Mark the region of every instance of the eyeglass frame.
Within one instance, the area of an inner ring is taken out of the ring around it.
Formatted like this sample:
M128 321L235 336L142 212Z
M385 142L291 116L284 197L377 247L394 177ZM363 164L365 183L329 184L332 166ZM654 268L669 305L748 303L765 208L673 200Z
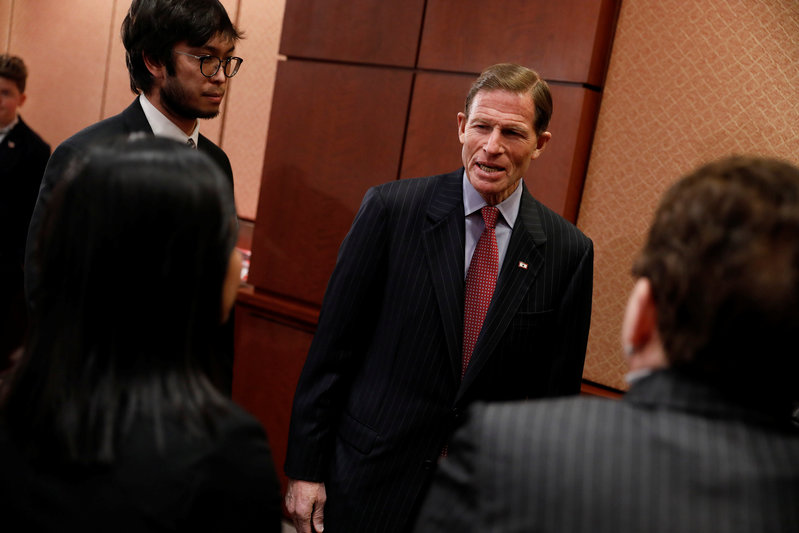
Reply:
M225 77L229 79L235 76L238 72L244 60L243 58L235 56L230 56L223 59L213 55L206 55L198 56L184 51L174 50L175 53L192 57L200 61L200 71L203 76L207 78L212 78L217 75L220 69L221 68ZM203 63L210 59L216 59L218 63L216 68L212 74L208 75L203 71ZM238 64L233 73L229 75L226 71L227 67L232 60L238 60ZM222 63L225 63L225 68L222 68Z

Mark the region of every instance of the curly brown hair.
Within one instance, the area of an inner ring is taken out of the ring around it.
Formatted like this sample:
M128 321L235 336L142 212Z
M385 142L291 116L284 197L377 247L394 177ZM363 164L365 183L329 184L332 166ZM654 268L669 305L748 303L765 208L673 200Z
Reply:
M747 385L763 377L773 384L772 377L797 376L799 356L796 346L799 339L799 169L788 162L768 158L733 156L700 167L676 183L663 197L655 215L646 244L633 266L633 275L650 279L658 317L656 322L671 367L687 369L702 375L723 376L737 382L742 378Z

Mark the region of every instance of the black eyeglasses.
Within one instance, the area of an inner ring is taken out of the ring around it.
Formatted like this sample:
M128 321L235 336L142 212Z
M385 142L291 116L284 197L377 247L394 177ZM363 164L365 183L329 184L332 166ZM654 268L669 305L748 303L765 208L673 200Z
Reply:
M199 56L185 52L175 50L176 53L192 57L199 60L201 73L206 77L210 78L216 75L224 62L223 72L227 78L231 78L236 75L243 61L241 57L228 57L224 59L210 55Z

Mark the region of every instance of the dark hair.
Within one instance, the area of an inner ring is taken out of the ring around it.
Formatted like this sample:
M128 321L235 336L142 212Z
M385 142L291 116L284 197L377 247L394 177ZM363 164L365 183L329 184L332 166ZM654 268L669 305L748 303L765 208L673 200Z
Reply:
M136 95L139 91L148 93L153 84L153 78L146 66L144 60L145 55L166 66L168 74L174 74L174 60L172 51L175 44L185 40L189 46L201 47L216 35L221 35L235 42L243 36L232 23L223 5L217 0L133 0L121 28L121 36L126 52L126 62L129 72L131 89Z
M19 57L7 54L0 54L0 77L7 78L13 81L17 86L20 93L24 93L25 90L28 73L26 66L23 60Z
M650 279L657 311L657 325L670 365L717 379L723 377L736 384L747 383L748 390L761 385L772 387L783 378L796 380L799 356L795 348L799 331L799 169L786 162L767 158L735 156L702 166L676 183L663 197L657 210L645 245L633 267L633 275Z
M175 416L191 431L201 435L213 431L215 414L223 412L225 403L210 381L216 358L213 348L220 325L222 287L237 231L230 185L207 155L164 138L146 138L93 150L72 166L53 192L51 208L40 232L40 298L33 313L29 340L16 372L4 386L1 408L10 430L32 453L86 463L113 461L116 445L136 416L152 417L157 425L166 417Z
M463 113L468 117L470 112L472 101L479 91L504 90L516 93L529 93L535 106L535 122L533 126L537 135L541 135L547 128L552 115L553 107L552 99L548 84L535 71L516 64L506 63L500 63L492 66L483 71L471 87L466 99Z

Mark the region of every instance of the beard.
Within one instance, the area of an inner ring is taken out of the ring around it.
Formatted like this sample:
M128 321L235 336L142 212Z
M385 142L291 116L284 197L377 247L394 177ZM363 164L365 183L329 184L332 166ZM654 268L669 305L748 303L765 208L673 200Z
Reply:
M183 87L177 79L173 76L169 76L165 85L160 88L160 96L162 104L173 114L189 119L209 119L214 118L220 113L218 108L212 111L204 111L192 106L188 103L189 99Z

